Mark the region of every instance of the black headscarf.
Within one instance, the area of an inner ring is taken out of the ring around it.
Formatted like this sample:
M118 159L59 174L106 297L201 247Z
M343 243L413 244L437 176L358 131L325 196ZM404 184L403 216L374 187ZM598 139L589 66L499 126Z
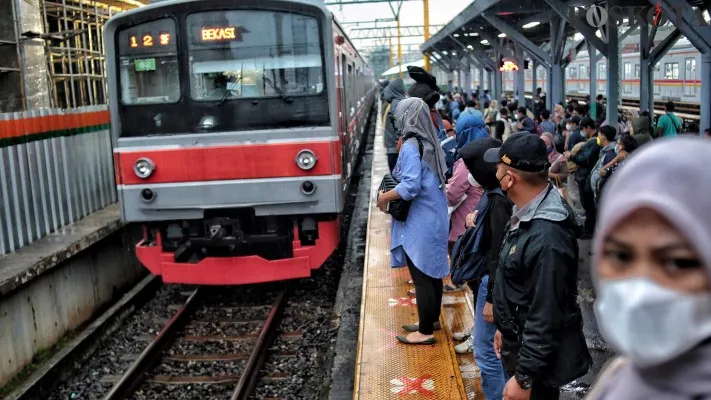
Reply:
M431 109L436 105L440 98L439 93L440 89L437 85L435 77L420 67L409 66L407 67L410 77L416 82L410 86L407 93L409 97L414 97L421 98Z
M458 152L473 178L487 190L493 190L499 187L499 183L496 177L497 164L488 163L483 160L483 156L486 151L491 148L497 148L502 145L502 141L491 138L482 138L473 141L462 147Z

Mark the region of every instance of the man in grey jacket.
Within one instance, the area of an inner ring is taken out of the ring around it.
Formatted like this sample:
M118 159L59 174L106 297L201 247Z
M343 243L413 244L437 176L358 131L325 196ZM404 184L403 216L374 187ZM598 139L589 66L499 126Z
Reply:
M398 133L395 128L394 121L394 113L400 101L405 98L405 88L402 79L398 78L388 84L383 91L383 100L390 103L384 116L385 120L384 142L386 150L390 172L395 168L398 156L397 146L398 138Z

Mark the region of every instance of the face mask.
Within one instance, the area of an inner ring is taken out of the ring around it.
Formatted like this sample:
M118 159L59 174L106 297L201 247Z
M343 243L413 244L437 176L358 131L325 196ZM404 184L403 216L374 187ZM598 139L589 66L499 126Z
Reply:
M500 188L504 193L508 195L507 192L510 188L510 186L508 187L503 187L502 185L502 181L505 179L508 174L504 174L500 179L498 177L497 179L499 183L500 187ZM507 184L509 183L511 182L507 182Z
M566 124L566 130L570 131L573 130L573 126L569 124Z
M474 178L471 174L468 174L468 182L473 186L477 187L481 187L481 186Z
M711 336L711 293L690 294L668 289L646 278L629 278L620 280L603 280L595 306L596 319L604 337L614 348L627 357L636 365L643 368L660 365L682 355Z
M518 114L515 114L514 117L515 120L519 120L520 119Z

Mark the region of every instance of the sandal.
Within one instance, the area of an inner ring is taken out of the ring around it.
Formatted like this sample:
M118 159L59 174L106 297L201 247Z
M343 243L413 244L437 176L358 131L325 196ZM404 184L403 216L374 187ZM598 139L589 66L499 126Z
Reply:
M397 340L404 344L419 345L432 345L436 343L436 338L432 337L420 342L410 342L405 335L399 335L395 337L397 338Z
M402 326L403 330L407 331L408 332L417 332L419 329L419 323L414 323L416 324L410 324L404 325ZM434 323L433 330L441 330L441 323L438 321Z

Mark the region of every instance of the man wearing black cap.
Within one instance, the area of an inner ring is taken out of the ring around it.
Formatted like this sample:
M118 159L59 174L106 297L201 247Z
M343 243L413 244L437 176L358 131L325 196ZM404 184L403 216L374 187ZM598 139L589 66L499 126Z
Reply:
M582 330L582 316L577 300L578 245L574 235L578 225L556 189L548 181L548 162L546 146L536 135L513 135L499 148L489 149L484 156L484 161L497 164L496 176L501 188L515 205L499 254L499 261L493 290L494 318L498 330L495 340L495 348L509 379L504 390L504 399L517 400L537 399L554 400L559 398L559 388L586 373L591 363Z

